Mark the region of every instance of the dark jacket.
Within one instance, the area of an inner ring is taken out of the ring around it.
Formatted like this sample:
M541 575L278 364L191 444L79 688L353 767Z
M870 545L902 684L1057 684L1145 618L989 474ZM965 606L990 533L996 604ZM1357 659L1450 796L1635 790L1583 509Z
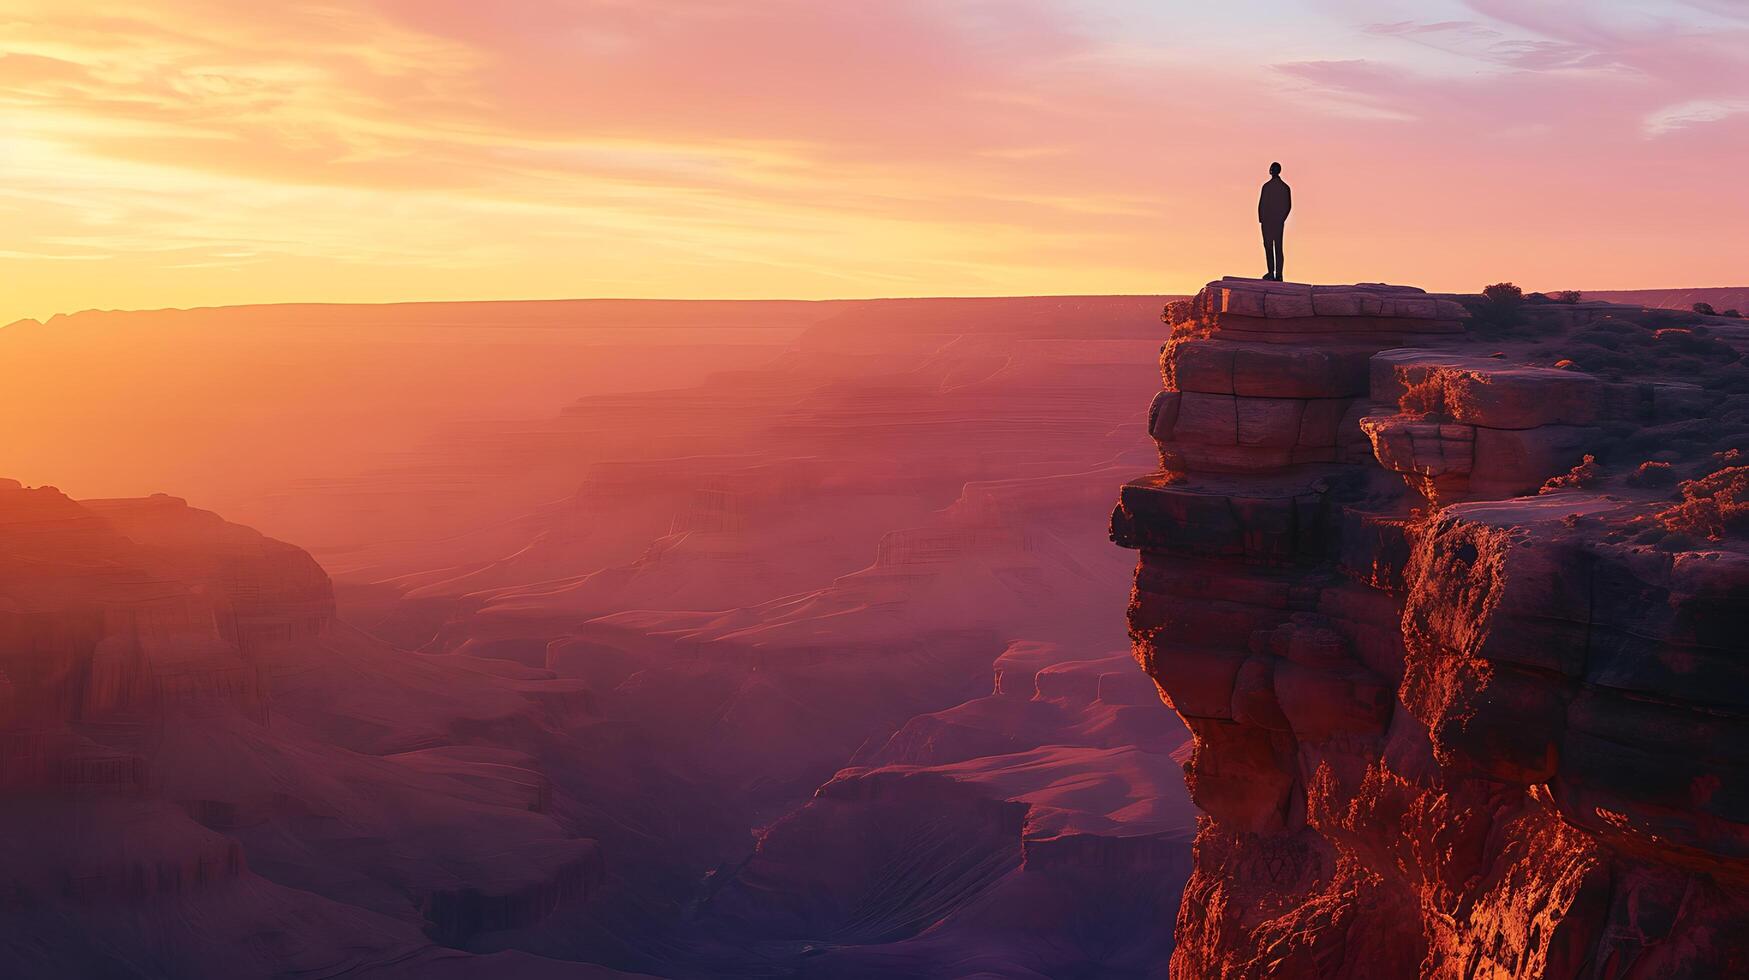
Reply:
M1277 174L1262 186L1258 207L1259 221L1265 225L1282 225L1291 211L1291 189Z

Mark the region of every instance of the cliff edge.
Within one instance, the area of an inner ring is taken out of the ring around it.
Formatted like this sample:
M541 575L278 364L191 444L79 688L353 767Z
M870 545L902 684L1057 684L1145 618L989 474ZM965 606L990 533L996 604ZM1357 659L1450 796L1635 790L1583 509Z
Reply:
M1749 338L1740 322L1610 303L1431 294L1401 285L1320 286L1226 279L1167 309L1162 390L1148 414L1162 469L1125 485L1111 523L1113 541L1140 552L1128 617L1136 658L1195 736L1185 780L1201 811L1194 870L1178 915L1173 975L1192 977L1681 977L1749 974L1749 471L1738 448L1749 448Z

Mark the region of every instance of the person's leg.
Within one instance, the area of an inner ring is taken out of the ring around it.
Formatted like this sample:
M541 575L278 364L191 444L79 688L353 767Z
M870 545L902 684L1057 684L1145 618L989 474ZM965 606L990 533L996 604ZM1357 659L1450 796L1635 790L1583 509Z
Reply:
M1284 277L1284 268L1283 233L1282 229L1275 229L1274 241L1273 265L1276 280L1281 281Z
M1262 228L1263 245L1266 257L1266 264L1267 270L1265 279L1277 279L1276 252L1271 237L1273 229L1266 224Z

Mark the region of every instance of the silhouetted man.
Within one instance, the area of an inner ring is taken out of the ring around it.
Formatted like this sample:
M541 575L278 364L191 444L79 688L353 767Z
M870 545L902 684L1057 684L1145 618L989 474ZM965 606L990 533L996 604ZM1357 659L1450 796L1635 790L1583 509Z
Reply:
M1282 241L1285 222L1291 210L1291 188L1280 178L1281 164L1276 162L1270 165L1271 179L1262 186L1258 207L1258 215L1261 226L1268 270L1264 279L1282 281L1283 259Z

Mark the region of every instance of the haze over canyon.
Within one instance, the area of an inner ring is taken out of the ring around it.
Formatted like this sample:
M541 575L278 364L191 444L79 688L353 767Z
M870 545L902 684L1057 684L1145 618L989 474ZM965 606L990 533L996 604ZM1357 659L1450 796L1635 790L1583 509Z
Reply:
M1130 658L1123 614L1131 562L1104 535L1112 488L1153 458L1141 433L1156 372L1161 297L798 303L585 302L262 308L76 316L0 328L0 408L14 418L0 503L0 618L5 624L5 879L22 904L3 929L4 958L29 976L571 976L1142 975L1165 967L1196 820L1175 757L1189 736ZM88 395L65 394L75 364Z

